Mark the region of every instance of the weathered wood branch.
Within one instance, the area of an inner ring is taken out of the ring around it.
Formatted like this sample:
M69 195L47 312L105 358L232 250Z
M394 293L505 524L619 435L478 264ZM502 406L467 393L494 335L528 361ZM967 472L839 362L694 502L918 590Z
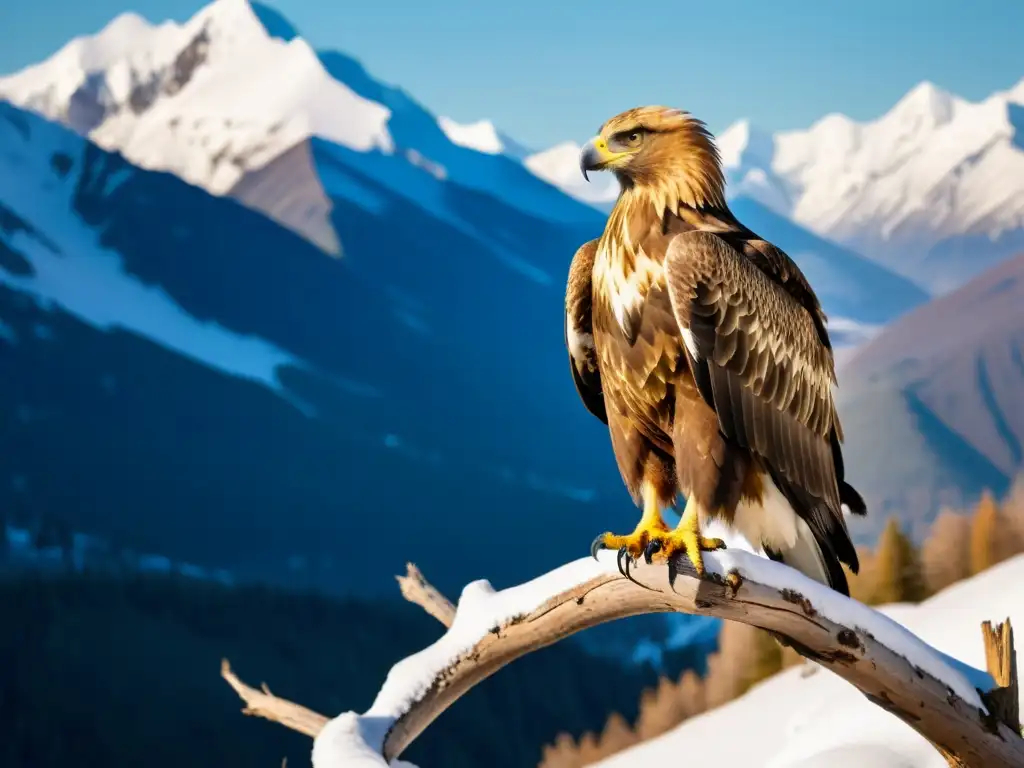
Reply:
M884 615L833 592L782 565L736 549L707 554L708 576L700 580L683 557L669 566L640 564L632 568L633 583L621 576L610 559L577 561L517 587L496 593L486 581L467 585L447 632L434 644L394 666L371 709L362 715L347 713L332 720L244 685L225 666L224 675L247 704L247 712L278 721L304 733L316 732L313 756L314 768L386 766L447 708L471 688L514 659L597 624L639 614L676 611L740 621L772 632L805 656L838 674L863 692L869 700L895 714L937 747L951 764L973 768L1024 766L1024 745L1014 709L998 702L1016 693L1016 667L1009 621L991 633L990 676L969 674ZM439 605L450 604L413 569L402 585L404 594L444 622ZM974 686L984 676L986 690Z
M442 594L425 579L416 565L412 563L407 563L407 572L405 576L396 576L402 594L407 600L420 606L429 614L438 620L446 627L450 627L454 620L456 612L455 606Z
M990 621L983 622L982 627L987 669L998 687L982 694L983 700L991 713L1000 720L1016 731L1020 732L1019 697L1019 683L1017 673L1017 661L1012 627L1009 620L993 627Z

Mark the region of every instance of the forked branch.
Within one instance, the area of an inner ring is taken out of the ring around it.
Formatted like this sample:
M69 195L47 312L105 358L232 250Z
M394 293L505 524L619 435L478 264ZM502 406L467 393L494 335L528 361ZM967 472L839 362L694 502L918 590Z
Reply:
M951 661L886 616L831 591L783 565L736 549L706 554L707 576L700 580L684 557L668 565L640 563L631 570L635 583L621 576L614 563L614 553L603 553L601 562L583 558L522 585L496 593L486 581L472 582L464 590L447 632L435 644L395 664L370 710L361 715L347 713L331 720L242 684L225 665L222 673L247 704L246 712L275 720L314 737L314 768L386 766L459 697L512 660L597 624L639 614L676 611L738 621L768 630L805 656L832 670L862 691L868 699L898 716L935 745L952 764L977 768L1024 766L1024 740L1020 737L1017 711L1007 701L1016 697L1016 667L1009 621L985 633L993 638L989 661L990 676ZM399 579L404 594L446 624L451 604L412 567L408 576Z

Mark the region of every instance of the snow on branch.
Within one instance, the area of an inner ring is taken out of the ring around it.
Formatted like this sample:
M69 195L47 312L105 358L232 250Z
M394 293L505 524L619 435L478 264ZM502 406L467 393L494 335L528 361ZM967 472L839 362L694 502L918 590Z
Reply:
M400 765L397 759L413 740L458 698L512 660L597 624L639 614L677 611L738 621L770 631L784 643L858 687L869 700L898 716L932 743L954 767L987 768L1024 765L1024 747L1016 707L1006 703L1017 696L1016 667L1010 622L984 632L990 675L940 653L887 616L831 590L784 565L741 550L724 550L705 554L706 576L700 580L684 556L666 565L638 563L629 571L635 583L619 573L613 552L602 552L599 560L585 558L567 564L526 583L496 592L485 579L465 586L456 609L412 567L399 581L404 594L449 627L445 634L432 645L394 665L370 709L362 714L348 712L331 719L242 684L224 663L222 674L246 703L246 711L314 736L313 768L376 768Z

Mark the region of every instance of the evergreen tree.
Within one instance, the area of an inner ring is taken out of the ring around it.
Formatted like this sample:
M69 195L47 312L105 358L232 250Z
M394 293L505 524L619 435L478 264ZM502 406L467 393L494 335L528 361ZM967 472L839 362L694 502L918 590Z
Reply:
M683 721L687 714L679 685L662 676L656 689L646 690L641 701L640 710L636 726L636 732L640 741L648 740L664 733ZM696 675L690 670L687 674Z
M678 698L684 715L680 720L702 713L707 710L705 688L704 681L692 670L688 670L681 676L678 687Z
M614 711L609 717L601 734L598 744L602 757L609 756L623 750L636 743L638 739L636 734L622 715Z
M999 510L995 500L990 492L985 491L978 502L971 520L970 545L970 569L972 574L980 573L998 562Z
M873 605L876 590L875 585L876 576L875 571L876 562L875 553L865 548L857 548L859 564L858 574L854 574L844 566L850 588L851 597L867 605Z
M880 539L876 556L872 602L877 605L905 602L919 602L927 596L918 552L912 541L904 534L895 518L890 518L887 522Z
M948 510L943 510L936 519L922 549L922 567L925 580L930 592L937 592L969 576L971 572L971 520L965 516Z

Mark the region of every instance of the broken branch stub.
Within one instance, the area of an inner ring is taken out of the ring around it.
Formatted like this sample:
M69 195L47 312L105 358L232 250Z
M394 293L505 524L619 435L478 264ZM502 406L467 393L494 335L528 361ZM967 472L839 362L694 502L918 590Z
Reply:
M946 755L951 764L977 768L1024 766L1024 739L1006 722L1014 716L996 713L971 684L924 643L880 613L828 590L780 564L736 550L706 554L707 576L700 580L685 557L666 565L639 563L630 570L634 581L625 578L606 561L602 567L582 567L580 560L509 591L474 596L471 606L465 592L459 610L486 611L512 592L543 584L549 591L528 611L508 617L467 640L450 629L436 644L401 662L402 676L396 665L372 708L362 718L373 722L381 740L369 745L385 767L461 695L514 659L597 624L639 614L676 611L738 621L770 631L805 656L832 670L862 691L871 702L897 715ZM232 683L254 714L273 719L306 733L326 718L242 685ZM991 672L996 680L1016 681L1009 625L997 631L1001 640L1009 638L997 655L1002 666ZM443 597L412 568L414 601L444 622L429 606L442 605L432 595ZM417 681L432 680L428 686L417 685L404 697L394 688L411 669L418 672ZM439 651L456 647L454 656Z
M982 631L985 650L987 670L996 682L997 687L981 695L991 715L1016 732L1020 733L1019 692L1019 684L1017 672L1017 661L1012 626L1008 617L1006 621L993 627L992 623L988 621L983 622Z

